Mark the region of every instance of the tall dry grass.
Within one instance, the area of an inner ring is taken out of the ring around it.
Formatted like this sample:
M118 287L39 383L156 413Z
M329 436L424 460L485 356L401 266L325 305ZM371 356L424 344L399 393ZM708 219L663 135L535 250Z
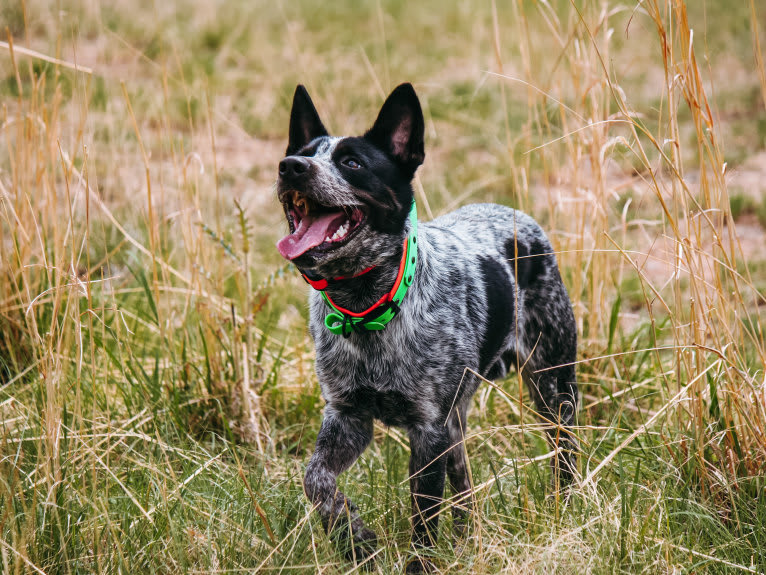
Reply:
M529 113L526 130L513 145L528 151L511 167L527 206L544 195L562 268L573 271L570 287L586 353L603 354L604 343L613 341L621 286L627 276L638 277L644 297L643 315L651 325L650 347L655 358L664 400L642 425L603 460L585 466L584 485L589 485L626 445L650 430L664 434L681 430L685 439L668 445L668 453L681 468L691 464L703 490L726 491L741 477L762 475L766 464L766 397L763 378L766 367L762 307L766 301L752 279L732 217L727 189L727 164L721 145L709 69L699 62L707 60L703 35L691 29L683 0L654 1L589 10L573 2L564 16L547 3L537 5L549 39L547 43L529 36L522 8L518 12L522 43L522 76L509 77L498 60L498 74L509 85L526 87ZM611 53L614 34L628 34L642 17L654 24L658 48L646 48L661 57L663 74L655 92L659 105L652 116L637 107L630 93L621 88L622 74ZM553 71L546 77L552 42L558 55ZM617 162L634 166L628 178L616 169ZM640 200L643 213L631 216L630 202ZM610 372L615 359L606 358L597 365ZM640 218L645 212L657 214L655 222ZM613 350L617 358L638 350Z

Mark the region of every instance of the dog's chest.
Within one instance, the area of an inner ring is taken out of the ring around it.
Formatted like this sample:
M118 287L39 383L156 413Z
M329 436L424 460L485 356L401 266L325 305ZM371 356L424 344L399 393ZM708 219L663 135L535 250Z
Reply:
M414 362L412 356L407 352L408 344L402 334L391 330L386 334L366 334L361 342L348 340L335 336L328 338L321 336L317 346L317 357L316 366L325 400L337 407L341 406L358 411L365 411L385 424L395 426L407 426L430 422L440 413L438 398L434 397L434 390L423 382L431 379L428 361Z

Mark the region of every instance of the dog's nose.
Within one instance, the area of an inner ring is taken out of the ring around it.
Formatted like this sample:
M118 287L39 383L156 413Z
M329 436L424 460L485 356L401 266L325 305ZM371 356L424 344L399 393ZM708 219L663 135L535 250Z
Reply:
M281 178L292 180L300 180L308 174L310 167L310 163L306 158L299 156L288 156L279 163L279 174Z

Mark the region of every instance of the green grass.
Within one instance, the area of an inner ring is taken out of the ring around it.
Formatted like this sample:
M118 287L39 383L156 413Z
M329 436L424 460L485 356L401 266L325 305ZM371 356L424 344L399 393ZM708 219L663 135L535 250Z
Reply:
M272 185L286 142L289 105L296 82L305 83L332 133L359 133L370 125L386 93L401 81L414 81L426 115L427 158L415 185L422 219L472 201L493 201L525 209L545 225L556 248L580 328L580 480L567 498L550 490L549 448L515 376L480 389L473 402L466 445L477 502L467 539L453 543L449 506L445 506L434 562L443 573L762 573L766 571L766 420L764 318L766 260L756 247L729 244L731 224L742 223L759 242L766 200L729 188L716 174L733 171L763 147L764 94L754 67L750 3L705 2L644 2L639 6L591 1L493 4L420 2L195 2L48 3L15 0L1 10L17 53L0 46L0 455L0 571L4 573L345 573L362 570L338 556L302 491L302 476L321 422L322 405L307 328L306 285L273 247L285 227ZM339 481L382 543L372 572L399 573L410 557L406 433L378 426L372 446ZM93 75L72 70L74 63L92 68Z
M31 382L4 389L3 518L7 565L24 564L10 549L24 549L24 556L45 572L208 572L262 569L299 573L321 568L340 573L353 567L341 561L323 535L301 489L302 469L318 430L320 401L314 383L299 397L270 393L263 409L271 427L263 449L235 441L219 397L200 402L206 391L184 387L183 364L176 359L174 368L158 366L149 350L141 349L145 365L135 368L122 365L122 385L87 387L91 374L83 374L83 388L70 390L60 404L60 438L55 456L46 452L45 427L46 395ZM765 563L762 540L766 519L763 477L727 478L715 492L701 493L696 468L682 442L692 445L695 438L676 435L671 443L659 427L634 442L604 471L596 489L576 490L567 500L550 498L548 462L525 462L547 450L530 417L523 432L499 390L485 398L492 409L476 410L467 444L478 504L469 537L459 554L452 548L447 511L436 556L439 567L475 572L510 570L572 572L666 572L676 565L712 573L737 572L724 562L761 569ZM407 558L409 503L406 463L408 454L398 432L378 428L376 442L341 481L341 488L357 501L386 544L377 560L381 572L396 572ZM643 418L634 409L651 410L661 405L661 390L649 383L614 398L614 380L598 375L611 371L603 364L600 369L583 369L580 374L586 407L581 414L587 468L607 455ZM622 386L652 379L657 368L649 353L622 356L615 369L623 375ZM646 335L637 334L622 346L647 347ZM513 396L517 383L512 377L500 389ZM159 381L175 382L176 389L158 389ZM48 472L63 484L50 483Z

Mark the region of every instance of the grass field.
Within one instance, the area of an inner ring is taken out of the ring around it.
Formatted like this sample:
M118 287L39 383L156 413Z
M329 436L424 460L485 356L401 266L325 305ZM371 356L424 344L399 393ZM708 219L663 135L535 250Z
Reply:
M0 14L0 573L346 573L361 569L336 554L301 490L302 475L321 421L322 407L307 328L306 286L273 247L287 229L272 186L286 143L290 100L296 83L306 84L330 132L349 135L368 128L387 93L400 82L413 81L426 115L426 160L414 185L422 220L471 202L492 201L525 209L548 229L576 312L579 334L581 477L569 497L551 496L547 444L516 376L481 387L474 400L466 442L477 503L467 539L453 548L447 511L434 561L443 573L766 573L766 72L766 7L756 0L612 0L287 2L197 1L3 0ZM372 572L401 572L410 555L406 433L378 425L375 442L340 482L382 542Z

